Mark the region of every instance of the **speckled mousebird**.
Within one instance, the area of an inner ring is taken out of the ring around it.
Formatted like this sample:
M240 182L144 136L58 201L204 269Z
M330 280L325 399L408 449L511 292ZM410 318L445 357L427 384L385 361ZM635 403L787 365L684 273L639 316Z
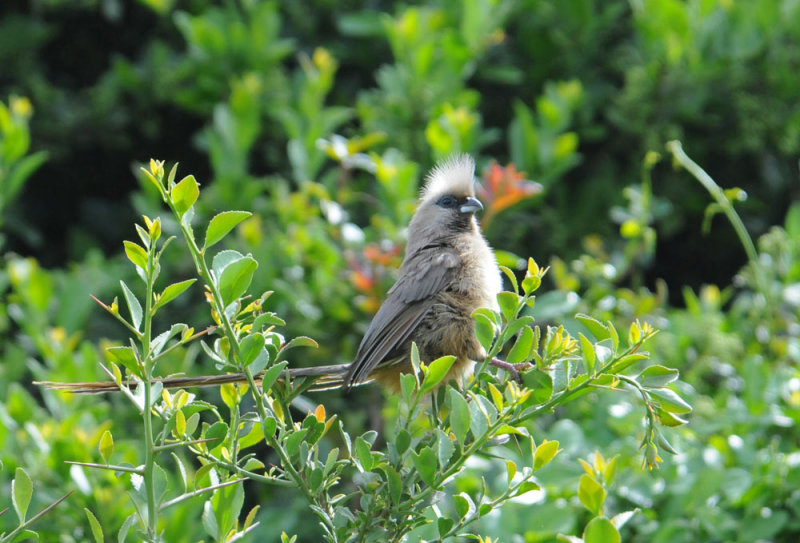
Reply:
M502 281L493 251L482 235L474 213L484 208L475 196L474 161L469 155L458 155L441 162L429 174L422 190L418 207L409 225L407 247L398 278L367 329L352 364L290 369L290 377L320 376L320 389L342 386L346 389L374 379L390 390L398 390L400 374L411 372L410 351L412 342L416 342L422 360L431 361L443 355L453 355L457 358L443 382L453 379L460 381L471 373L476 362L487 355L475 336L472 314L476 308L485 307L497 310L496 295L501 291ZM244 380L241 373L203 377L179 377L163 379L164 385L170 387L209 386ZM86 393L118 391L116 383L100 383L42 383L52 387Z

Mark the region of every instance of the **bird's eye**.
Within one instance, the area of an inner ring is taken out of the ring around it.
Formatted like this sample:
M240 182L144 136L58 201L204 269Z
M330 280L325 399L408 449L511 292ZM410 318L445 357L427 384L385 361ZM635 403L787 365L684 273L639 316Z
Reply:
M453 208L457 206L458 202L456 198L451 195L444 195L437 201L437 205L444 208Z

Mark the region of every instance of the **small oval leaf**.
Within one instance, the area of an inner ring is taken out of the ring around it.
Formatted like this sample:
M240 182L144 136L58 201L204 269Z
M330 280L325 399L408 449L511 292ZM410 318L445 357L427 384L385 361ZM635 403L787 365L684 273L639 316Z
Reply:
M252 215L252 213L245 211L225 211L213 217L209 223L206 233L204 245L204 249L207 249L220 241L234 228L240 223Z
M170 192L170 196L177 213L181 218L190 209L197 199L199 195L199 185L193 175L188 175L175 185Z

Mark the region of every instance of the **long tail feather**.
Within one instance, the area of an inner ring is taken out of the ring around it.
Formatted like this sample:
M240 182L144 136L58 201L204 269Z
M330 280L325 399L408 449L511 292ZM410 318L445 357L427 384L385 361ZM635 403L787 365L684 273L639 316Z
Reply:
M328 390L341 387L343 383L343 376L350 364L333 365L303 368L293 368L288 370L289 376L291 380L302 377L312 377L317 378L310 390ZM155 380L169 389L219 386L230 383L243 383L247 381L243 373L233 373L209 376L187 377L169 377ZM55 390L62 390L77 394L99 394L119 391L120 387L114 381L82 382L66 382L38 381L33 384ZM138 381L130 381L123 384L134 390L138 385ZM259 382L264 373L260 373L254 377Z

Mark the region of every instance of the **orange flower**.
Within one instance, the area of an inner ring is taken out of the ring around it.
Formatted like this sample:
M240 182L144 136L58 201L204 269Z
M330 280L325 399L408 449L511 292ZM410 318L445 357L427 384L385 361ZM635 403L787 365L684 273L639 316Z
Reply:
M524 178L526 173L517 171L515 165L511 163L504 167L493 161L483 175L484 183L478 187L477 194L484 204L486 210L482 219L482 225L485 229L496 214L522 201L541 193L543 187L538 183Z

